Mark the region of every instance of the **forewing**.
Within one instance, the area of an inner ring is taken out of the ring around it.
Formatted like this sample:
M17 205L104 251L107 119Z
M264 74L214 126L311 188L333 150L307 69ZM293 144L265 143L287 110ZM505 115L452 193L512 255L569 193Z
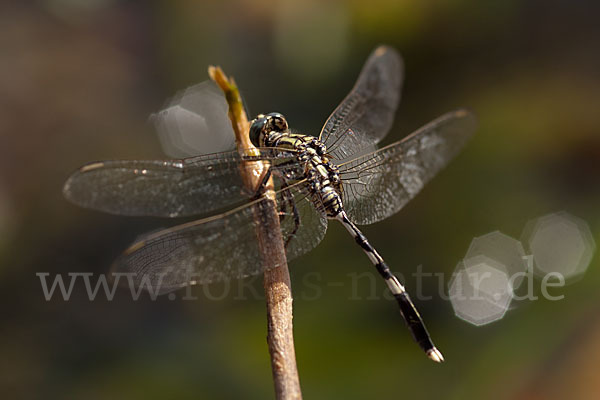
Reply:
M85 165L69 177L63 188L63 193L68 200L80 206L119 215L141 216L178 217L197 215L204 215L220 210L232 207L246 201L255 194L246 188L241 177L241 168L255 169L254 165L245 163L246 161L259 160L269 161L275 170L281 162L287 164L286 168L292 169L296 166L293 153L261 148L261 155L256 157L241 157L237 151L205 155L179 160L151 160L147 161L133 160L95 162Z
M340 173L343 183L343 202L350 219L357 224L370 224L381 220L397 212L422 189L422 187L460 151L476 128L476 120L473 114L465 110L458 110L443 115L400 141L374 152L340 165Z
M326 122L320 134L319 138L326 146L328 153L341 162L355 155L364 154L365 150L374 150L374 146L386 135L390 128L399 102L403 70L403 64L400 55L392 48L385 46L381 46L374 50L366 62L353 89L333 112Z
M261 258L261 251L257 238L257 229L269 224L264 219L264 209L272 204L269 200L262 198L227 213L177 226L145 237L131 245L115 262L112 272L131 274L134 287L141 287L158 294L166 293L191 284L202 284L246 277L262 273L266 269L276 268L280 265L266 264ZM276 232L271 232L264 242L267 254L276 251L275 241L290 238L287 252L289 260L302 254L316 246L324 236L328 221L313 210L297 185L293 188L284 189L277 193L277 208L281 209L286 196L290 195L298 202L302 219L295 234L291 237L295 224L289 220L291 215L284 209L281 223L281 236Z

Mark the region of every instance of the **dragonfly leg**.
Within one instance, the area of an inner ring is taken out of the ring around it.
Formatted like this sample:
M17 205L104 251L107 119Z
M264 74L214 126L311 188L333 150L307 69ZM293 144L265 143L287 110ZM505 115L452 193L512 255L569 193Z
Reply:
M298 231L300 224L300 216L292 195L289 191L283 191L283 200L284 200L280 206L280 223L287 214L287 206L291 208L294 221L294 227L285 240L285 248L287 248L288 244ZM282 183L281 191L289 186L284 175L279 173L281 171L276 171L273 174L271 166L265 171L264 171L259 184L253 198L257 199L262 195L269 179L275 174L280 178Z
M425 352L430 359L437 362L441 362L444 360L440 351L436 348L431 339L420 315L410 298L404 287L393 274L383 259L368 241L359 229L348 218L345 212L341 211L336 217L352 235L374 265L379 273L385 280L388 287L396 299L399 305L401 313L414 339Z
M271 177L272 173L270 165L265 171L263 171L262 175L260 178L260 182L257 186L256 190L253 197L255 199L257 199L263 195L268 182Z
M260 178L260 182L257 186L256 190L253 197L254 199L258 199L263 193L264 195L264 190L271 176L275 175L284 181L285 177L279 167L289 165L294 165L298 163L294 160L290 161L283 163L279 164L277 169L273 168L272 166L268 166L266 170L262 174Z
M279 208L279 215L280 223L283 222L284 219L287 214L287 207L289 204L289 203L286 197L283 199L285 200L280 203L281 204Z
M292 231L288 234L285 240L285 248L287 248L290 241L294 237L298 230L300 225L300 217L297 206L294 201L292 194L288 191L284 191L284 200L282 206L282 210L281 219L283 219L286 214L287 206L291 207L294 223L294 227ZM281 189L284 189L288 187L287 179L282 178L282 185Z

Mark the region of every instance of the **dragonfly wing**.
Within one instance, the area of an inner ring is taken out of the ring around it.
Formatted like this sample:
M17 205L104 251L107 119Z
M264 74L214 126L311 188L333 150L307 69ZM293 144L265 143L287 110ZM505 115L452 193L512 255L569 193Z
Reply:
M325 145L329 154L338 160L343 161L369 150L374 150L374 146L386 135L390 128L399 102L403 70L403 64L400 55L391 47L381 46L374 50L366 62L352 90L329 117L321 131L319 138Z
M242 278L262 273L266 269L278 267L280 265L268 265L260 259L261 250L257 238L257 230L269 224L264 219L264 210L272 204L267 198L261 198L229 212L208 218L184 224L152 234L134 243L115 261L112 272L132 274L134 287L141 287L158 294L166 293L188 285L199 284ZM294 196L302 206L302 220L296 232L292 233L296 225L289 221L291 215L284 209L281 224L281 237L285 240L293 234L288 246L288 257L293 258L315 247L323 237L328 221L313 211L312 215L306 207L310 205L306 200L301 198L302 191L289 188L277 192L277 207L279 211L289 195ZM263 241L266 253L276 251L275 240L281 240L278 233Z
M397 212L420 191L422 187L456 155L474 132L476 127L476 120L473 114L465 110L458 110L441 116L400 141L340 165L340 173L343 183L343 202L350 219L357 224L370 224L381 220Z
M237 151L212 154L178 160L161 161L157 160L143 161L133 160L96 162L85 165L69 177L63 188L63 192L66 198L77 205L113 214L133 216L179 217L206 214L238 205L252 197L254 193L246 189L240 173L240 168L254 168L254 166L243 164L242 161L267 160L274 164L287 162L289 170L294 168L294 155L289 152L278 152L272 149L266 149L257 157L241 157Z

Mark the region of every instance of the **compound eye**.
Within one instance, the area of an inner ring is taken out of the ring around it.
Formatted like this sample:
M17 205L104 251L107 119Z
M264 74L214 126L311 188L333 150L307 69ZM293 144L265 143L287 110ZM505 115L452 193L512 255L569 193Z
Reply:
M267 114L267 118L269 118L269 130L280 132L284 132L288 131L288 125L287 121L283 115L279 113L274 112L272 113Z
M257 147L262 147L262 140L267 127L268 122L268 118L261 114L252 121L250 128L249 137L253 145Z

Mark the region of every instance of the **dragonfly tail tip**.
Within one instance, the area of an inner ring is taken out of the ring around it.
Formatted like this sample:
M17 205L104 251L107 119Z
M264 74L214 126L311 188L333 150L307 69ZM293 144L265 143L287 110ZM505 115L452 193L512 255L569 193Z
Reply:
M437 348L433 347L432 349L428 350L426 354L427 354L428 358L438 363L440 363L444 362L444 358L442 354Z

